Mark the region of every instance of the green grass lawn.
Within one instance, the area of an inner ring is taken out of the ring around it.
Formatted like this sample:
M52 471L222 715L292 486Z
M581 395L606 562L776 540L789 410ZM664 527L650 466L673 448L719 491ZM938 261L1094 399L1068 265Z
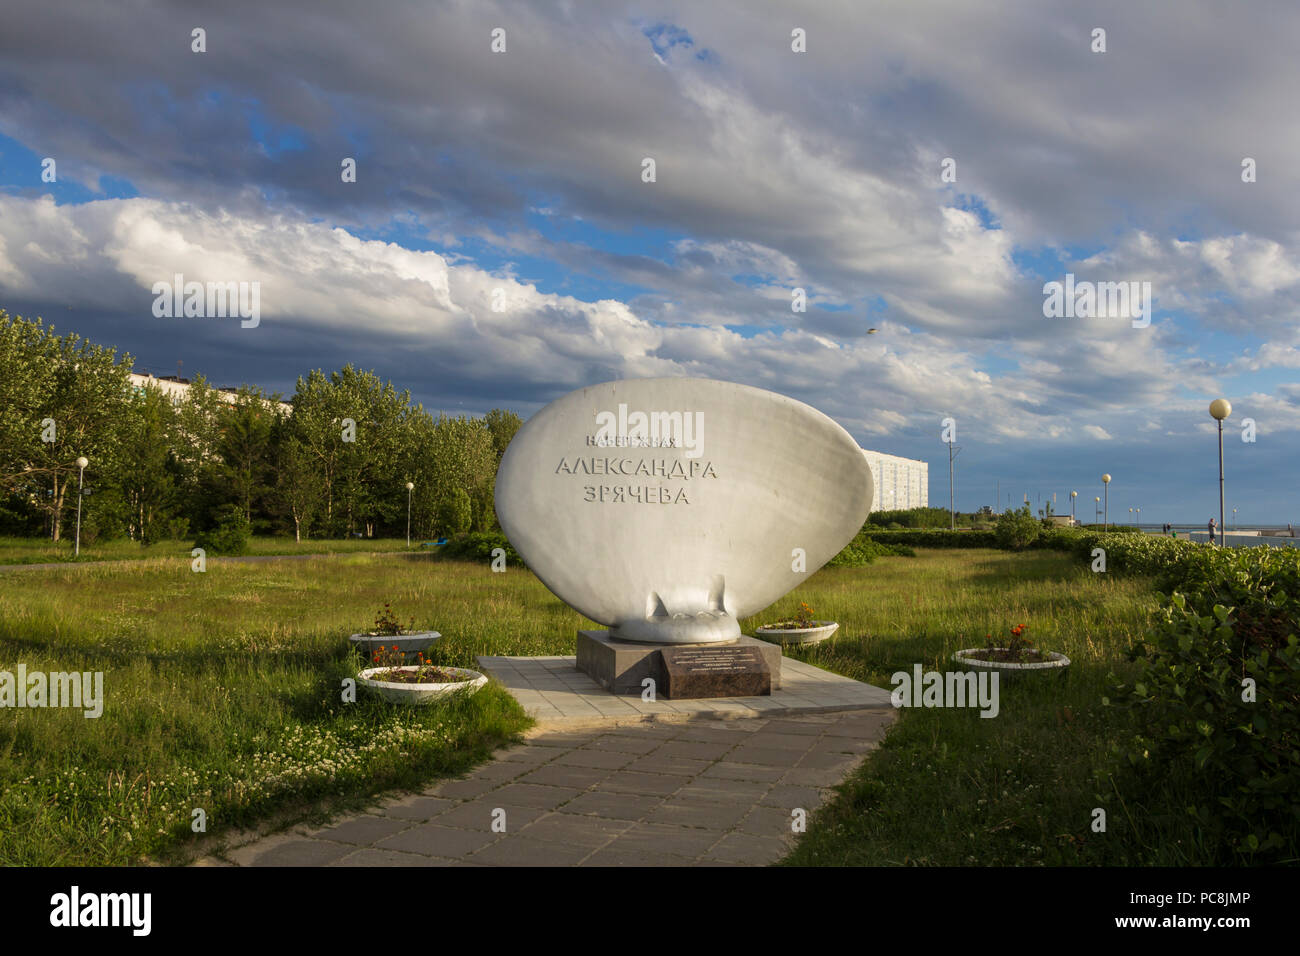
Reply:
M433 654L437 663L472 667L478 654L572 654L576 629L589 623L555 598L526 570L491 573L486 565L434 560L430 555L337 555L293 562L209 563L206 574L191 573L187 550L180 557L55 570L15 570L0 577L0 670L104 671L106 704L98 720L67 710L0 710L0 864L118 864L146 858L177 862L194 851L190 813L201 807L213 833L319 807L353 805L382 790L415 785L466 768L526 727L527 719L506 693L493 685L469 700L427 708L392 709L361 696L354 706L340 703L341 681L351 674L345 637L369 624L378 608L389 601L400 618L444 633ZM1065 651L1075 661L1068 684L1004 689L1000 717L981 720L975 711L904 711L885 745L820 813L791 859L802 864L1121 862L1140 852L1116 795L1098 776L1113 717L1100 706L1106 672L1121 667L1123 650L1156 602L1145 581L1094 575L1062 554L919 550L917 558L886 558L866 568L826 569L745 627L791 614L801 599L842 627L834 639L799 655L820 666L886 686L894 670L941 667L950 652L1022 622L1041 645ZM1088 828L1092 807L1108 807L1109 835L1094 838Z
M82 544L79 556L74 557L74 544L71 536L56 543L44 538L0 537L0 565L135 560L172 557L189 557L194 539L160 541L147 544L121 538ZM311 539L298 542L288 536L255 536L249 539L247 555L283 555L407 551L405 539ZM419 550L420 541L412 539L412 551Z

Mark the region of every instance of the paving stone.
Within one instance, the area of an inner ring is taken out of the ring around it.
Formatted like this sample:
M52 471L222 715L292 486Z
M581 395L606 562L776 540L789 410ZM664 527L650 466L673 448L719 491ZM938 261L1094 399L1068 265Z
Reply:
M605 769L550 764L531 771L519 779L520 784L537 784L586 790L607 777L612 771Z
M842 775L846 775L861 762L862 758L858 755L827 752L809 751L800 758L796 766L801 769L826 769L839 771Z
M702 773L698 779L715 778L742 780L775 782L788 772L784 767L765 766L737 762L730 759L725 759L712 765Z
M666 743L662 735L638 734L604 734L584 746L582 750L612 751L625 754L634 755L646 754L659 748Z
M262 867L295 866L317 866L326 865L351 853L356 849L354 845L301 838L276 845L252 859L250 865Z
M668 774L693 778L697 776L711 764L711 760L690 759L682 757L663 756L660 752L656 752L636 759L623 769L628 772L636 772Z
M470 861L487 865L533 867L570 866L575 865L592 852L592 847L533 839L523 835L511 835L469 856Z
M527 767L523 766L516 762L502 761L492 761L475 770L473 776L477 780L492 780L504 782L514 779L527 772Z
M435 865L435 858L400 851L370 848L362 848L330 864L332 866L363 867L369 866L382 867L390 867L411 866L424 867ZM448 865L453 861L441 859L440 865Z
M606 791L664 795L671 794L680 788L686 780L682 777L668 774L621 771L612 774L593 788L594 792Z
M778 861L789 852L792 844L785 840L775 837L733 833L726 836L707 852L707 858L723 861L752 865L772 864Z
M431 823L415 827L379 842L377 848L455 859L463 857L499 839L501 834L480 830L471 830L449 827Z
M776 784L758 801L760 806L776 807L788 810L799 808L811 811L821 804L825 798L825 792L821 788L809 786L797 786L786 784Z
M433 818L432 822L440 826L483 831L491 831L494 821L501 818L497 811L504 811L506 831L510 832L518 830L547 813L549 809L499 803L492 800L475 800L460 805Z
M681 867L693 865L695 861L687 857L651 853L627 848L614 849L608 847L598 850L578 865L583 867Z
M380 813L385 816L418 822L423 822L457 805L457 801L440 797L414 796L401 801L387 804L380 808Z
M581 733L549 732L530 737L528 741L529 745L543 747L561 747L567 749L571 749L583 746L595 738L597 734L591 732Z
M563 806L560 812L578 815L593 815L612 820L638 821L649 813L663 801L662 796L622 792L603 792L596 789L582 794Z
M535 747L525 745L498 752L494 759L502 761L532 764L540 764L552 760L556 755L556 749L552 747L541 746Z
M710 778L700 777L678 790L674 796L679 798L709 802L717 802L731 804L744 803L748 805L762 800L772 785L762 781L734 780L718 777Z
M793 826L795 819L792 808L757 807L749 811L740 821L736 829L747 834L776 837L783 839L794 836ZM805 812L810 808L802 807Z
M781 733L770 728L765 728L750 736L743 746L766 749L778 749L805 752L821 737L813 738L809 735Z
M477 779L472 777L467 779L451 780L429 789L428 794L459 800L475 798L487 793L501 785L501 781Z
M800 768L794 768L781 775L778 783L798 786L824 788L836 786L843 781L845 775L838 771L830 769Z
M578 749L566 753L554 760L552 764L564 766L576 766L589 768L615 770L625 766L637 757L632 753Z
M500 801L500 805L509 805L525 807L534 807L546 810L552 810L575 797L582 791L574 788L522 783L511 783L491 793L486 802Z
M370 845L383 838L408 828L412 825L410 821L394 819L382 816L360 815L332 826L309 832L310 837L337 842L358 845Z
M545 815L525 827L519 834L533 839L585 846L593 849L602 846L632 826L632 820L614 820L592 815L578 815L560 812L553 812Z
M645 818L645 823L704 828L721 832L736 826L750 812L750 805L743 803L725 803L701 801L677 797L673 797L662 804Z
M676 739L665 743L655 752L653 756L682 758L712 762L724 756L739 743L740 739L723 742L713 742Z
M718 831L687 827L658 824L638 823L607 845L607 850L638 852L650 854L684 856L692 859L704 855L722 837Z
M730 762L762 765L789 768L793 767L806 751L800 750L762 747L749 744L742 744L731 751L725 758Z

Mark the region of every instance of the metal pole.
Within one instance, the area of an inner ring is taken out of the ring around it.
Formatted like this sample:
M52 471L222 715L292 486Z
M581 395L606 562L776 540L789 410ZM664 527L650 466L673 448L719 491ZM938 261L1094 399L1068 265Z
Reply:
M79 538L82 504L82 496L84 473L84 468L79 468L79 487L77 517L76 534L74 550L74 556L79 556Z
M406 534L406 545L409 550L410 544L410 528L411 506L411 500L412 490L408 488L408 516Z
M1104 530L1108 530L1108 483L1104 483Z
M953 480L953 444L949 441L950 489L950 530L955 530L955 520Z
M1222 419L1219 419L1218 424L1219 466L1220 500L1219 544L1224 547L1224 519L1225 515L1223 447L1223 434Z

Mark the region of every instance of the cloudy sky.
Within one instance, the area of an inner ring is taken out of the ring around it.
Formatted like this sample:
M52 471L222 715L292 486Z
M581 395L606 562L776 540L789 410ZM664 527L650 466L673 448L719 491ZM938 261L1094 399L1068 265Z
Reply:
M430 409L472 413L508 406L526 415L576 386L627 377L686 375L745 382L795 396L836 418L867 448L931 461L931 503L948 503L943 418L957 420L958 507L970 510L1001 498L1091 502L1111 472L1111 519L1141 506L1143 521L1204 522L1217 508L1217 463L1209 400L1227 396L1228 505L1243 523L1300 522L1300 236L1299 7L1280 2L843 2L358 2L230 0L214 10L166 2L4 2L0 7L0 306L130 352L144 371L202 373L218 384L254 383L289 393L299 373L353 362L407 388ZM180 273L186 281L259 282L261 322L245 329L237 318L155 318L153 285ZM1044 286L1069 274L1081 283L1150 283L1150 325L1121 314L1046 316ZM1242 442L1243 419L1254 419L1256 442Z

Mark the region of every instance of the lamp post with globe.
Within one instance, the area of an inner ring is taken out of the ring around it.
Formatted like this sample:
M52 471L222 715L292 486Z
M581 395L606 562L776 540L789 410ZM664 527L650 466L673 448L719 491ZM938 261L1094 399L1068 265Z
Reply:
M1111 474L1103 474L1102 479L1104 487L1104 494L1105 498L1104 505L1104 530L1108 530L1108 486L1111 480Z
M1075 500L1078 494L1077 491L1072 490L1070 493L1071 503L1071 524L1072 526L1076 524L1075 517Z
M79 470L78 504L77 513L77 520L74 550L74 556L79 556L79 543L84 482L84 470L88 465L88 459L84 456L80 456L75 460Z
M407 549L411 544L411 489L415 488L413 481L407 481Z
M1220 509L1219 524L1219 545L1224 546L1224 519L1225 515L1224 496L1223 428L1223 422L1231 413L1232 406L1228 400L1221 398L1213 401L1209 407L1209 414L1217 421L1218 429L1219 484Z

